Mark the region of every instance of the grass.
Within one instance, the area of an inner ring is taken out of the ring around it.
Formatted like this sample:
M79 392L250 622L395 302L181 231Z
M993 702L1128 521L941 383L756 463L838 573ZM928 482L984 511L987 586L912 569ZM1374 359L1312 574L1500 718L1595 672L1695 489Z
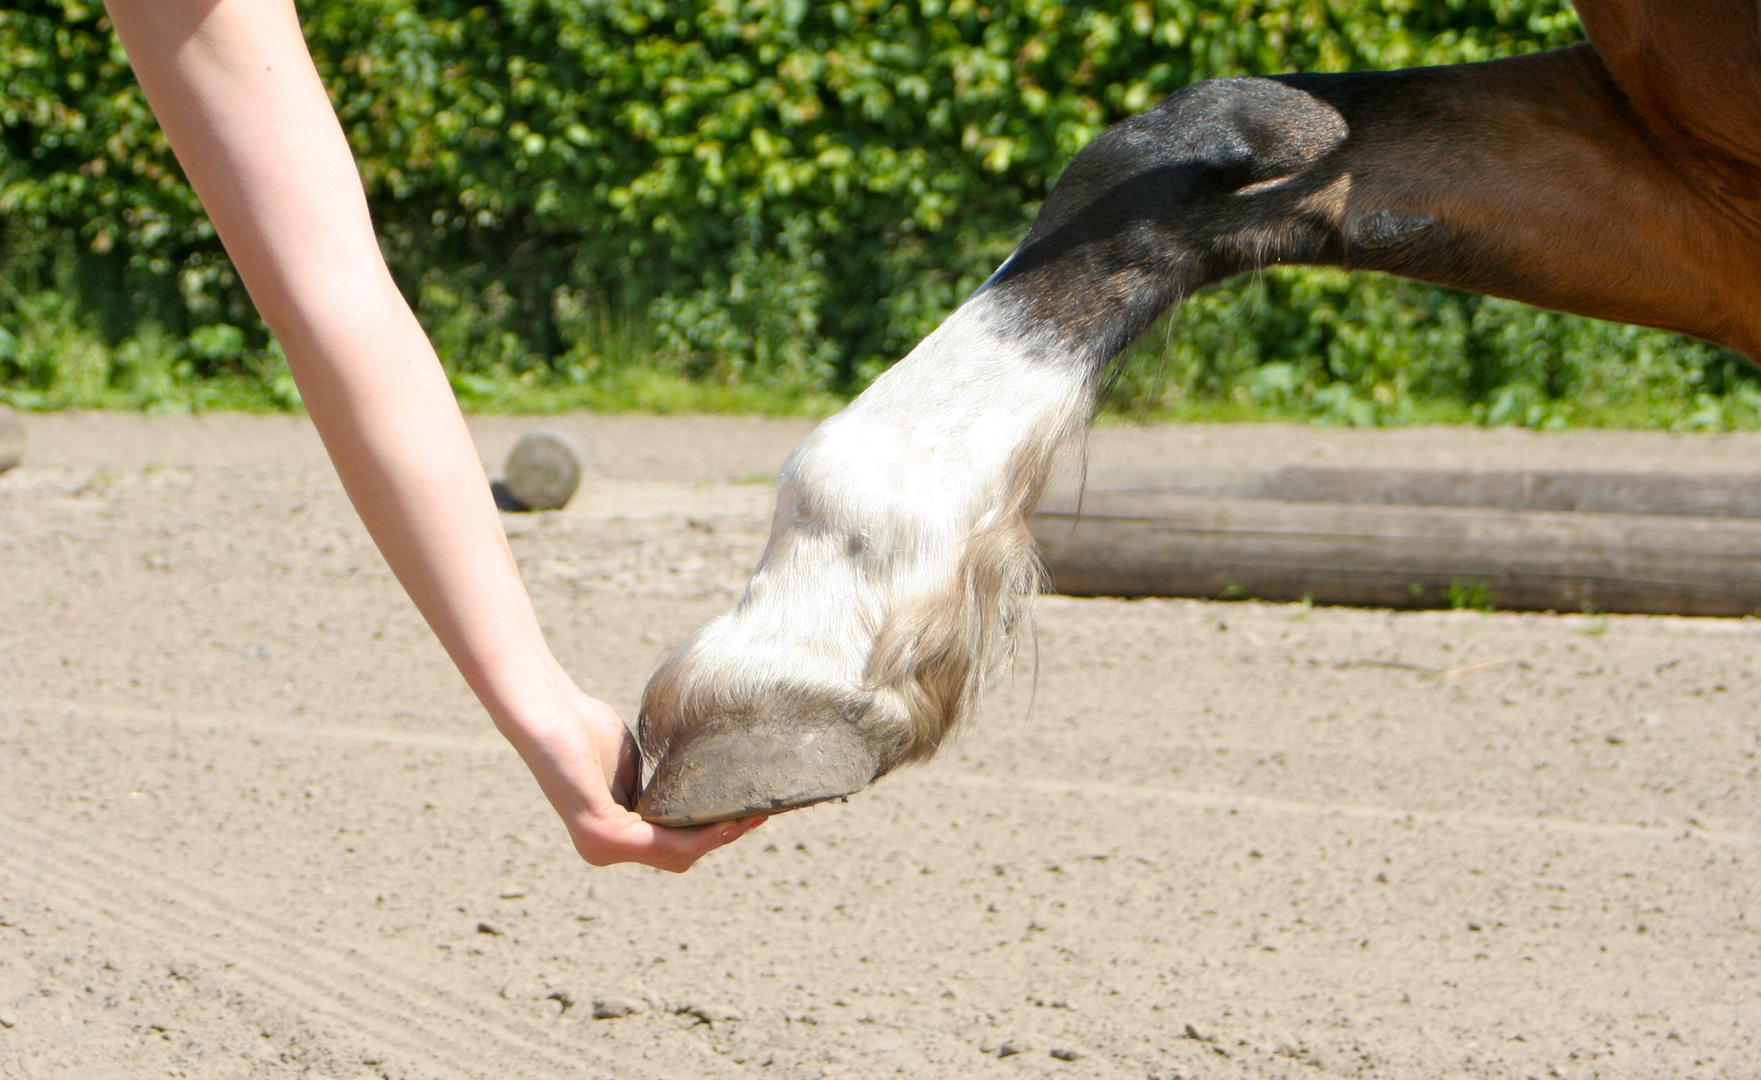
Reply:
M1114 374L1097 416L1098 423L1263 422L1389 427L1424 424L1719 431L1761 429L1761 380L1734 354L1657 331L1600 323L1452 293L1407 294L1399 281L1306 271L1257 276L1201 293L1148 331ZM640 412L825 417L847 402L813 372L756 369L734 359L680 361L655 354L649 323L584 308L568 318L567 352L548 358L532 354L513 333L495 330L474 307L462 303L426 317L463 408L477 413ZM11 300L0 324L0 402L22 410L109 409L155 413L299 411L300 398L278 346L251 343L242 329L222 324L201 327L181 338L149 325L120 341L105 340L70 300L44 293ZM1400 329L1398 315L1424 332Z
M1471 610L1485 612L1495 611L1489 586L1483 582L1467 580L1452 581L1448 589L1449 607L1453 610Z
M1099 426L1156 423L1282 423L1328 426L1398 427L1420 425L1527 426L1553 430L1590 428L1717 432L1761 429L1761 404L1745 396L1576 404L1542 425L1488 420L1483 411L1458 400L1406 400L1398 411L1353 420L1303 401L1243 401L1227 397L1193 396L1147 408L1113 399L1103 401L1094 420ZM621 368L580 383L533 379L453 378L454 388L465 412L492 414L553 414L576 410L662 414L707 413L820 418L839 410L849 399L811 386L695 380L671 371ZM282 365L279 378L229 372L205 377L137 367L118 382L102 378L58 379L41 388L19 378L0 386L0 401L22 411L115 410L163 414L211 412L303 412L293 381L277 356L269 363Z
M463 408L470 412L510 414L549 414L575 410L664 414L709 413L820 417L827 416L842 407L846 399L813 388L797 386L696 381L668 371L619 368L579 384L556 384L533 380L483 381L465 385L455 376L453 383Z
M118 343L107 342L61 303L44 301L15 313L16 334L0 326L0 402L24 411L119 410L164 414L221 411L264 413L303 411L299 394L278 345L252 350L232 327L206 327L180 341L151 325ZM843 406L845 399L799 381L696 379L656 364L652 355L625 349L623 355L579 357L561 373L532 367L521 373L455 371L450 380L463 408L468 412L548 414L574 410L668 414L694 412L816 417L829 415Z
M265 413L302 411L298 393L277 349L239 358L234 369L204 375L183 349L151 332L108 347L89 334L65 333L25 340L18 353L51 353L60 359L51 378L14 377L0 381L0 401L22 411L119 410L163 414L227 411ZM1400 398L1391 406L1355 416L1308 397L1257 399L1241 393L1165 395L1150 406L1114 395L1102 401L1095 422L1104 425L1147 423L1288 423L1329 426L1465 425L1708 431L1761 430L1761 400L1745 385L1723 396L1679 394L1638 399L1601 398L1557 403L1541 424L1525 424L1515 417L1489 417L1484 407L1455 399ZM658 365L604 365L582 379L529 371L519 376L453 375L453 386L466 412L497 414L552 414L575 410L664 414L710 413L819 418L839 410L848 398L799 382L696 379Z
M1761 430L1761 400L1734 395L1716 397L1702 395L1686 400L1621 401L1565 404L1542 423L1532 424L1516 419L1494 419L1471 403L1450 399L1406 399L1397 410L1362 419L1344 417L1302 401L1242 401L1224 397L1196 397L1161 403L1150 409L1115 400L1103 403L1095 420L1099 424L1166 423L1292 423L1316 426L1397 427L1432 425L1465 425L1491 427L1525 427L1540 430L1611 429L1704 432Z

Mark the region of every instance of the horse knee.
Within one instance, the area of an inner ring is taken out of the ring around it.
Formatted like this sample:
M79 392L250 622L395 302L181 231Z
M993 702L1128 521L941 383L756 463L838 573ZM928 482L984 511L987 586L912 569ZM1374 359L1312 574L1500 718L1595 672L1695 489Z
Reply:
M1230 78L1197 83L1103 133L1073 159L1048 197L1022 246L991 281L1026 317L1061 330L1060 336L1104 363L1164 308L1200 285L1271 262L1315 258L1340 245L1344 189L1327 164L1349 135L1339 111L1312 93L1266 78Z
M1101 199L1116 203L1124 196L1128 208L1138 212L1177 211L1212 196L1235 194L1284 181L1315 165L1343 143L1348 133L1345 120L1331 105L1306 92L1267 78L1228 78L1197 83L1169 96L1157 106L1110 128L1075 157L1052 192L1027 241L1064 227Z

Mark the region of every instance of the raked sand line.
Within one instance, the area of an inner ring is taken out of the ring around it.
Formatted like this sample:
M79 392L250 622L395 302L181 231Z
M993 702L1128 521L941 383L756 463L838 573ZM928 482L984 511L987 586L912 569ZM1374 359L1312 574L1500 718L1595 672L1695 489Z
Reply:
M1626 839L1664 840L1693 839L1720 845L1751 847L1761 845L1761 835L1737 831L1704 829L1691 821L1638 823L1585 822L1566 819L1408 810L1370 805L1309 802L1223 792L1031 778L983 776L971 773L906 774L898 779L916 784L982 788L1067 795L1091 800L1099 798L1168 802L1191 808L1319 818L1338 818L1393 824L1422 824L1505 832L1526 832Z
M1192 808L1323 819L1331 818L1399 825L1420 824L1494 832L1516 832L1655 841L1690 839L1724 846L1761 847L1761 834L1731 830L1706 829L1692 821L1600 822L1541 817L1416 810L1370 805L1289 800L1227 792L1035 778L987 776L969 772L927 770L902 772L880 782L887 788L932 786L978 788L1011 792L1066 795L1094 801L1098 799L1156 801ZM199 731L301 740L336 741L513 755L510 747L498 737L436 734L339 727L303 727L257 722L237 714L173 714L141 708L104 705L14 701L0 708L0 714L79 720L88 718L107 723L183 727Z
M530 1023L489 1013L462 997L407 974L354 948L345 948L282 925L214 893L152 869L111 848L39 822L13 820L0 838L0 864L53 890L55 906L66 908L101 934L119 931L159 950L170 948L198 954L365 1049L390 1050L451 1077L494 1078L521 1075L598 1080L663 1080L650 1068L594 1048L571 1044ZM706 1077L746 1076L688 1038L675 1041L696 1051L691 1074Z
M43 720L88 720L107 724L178 728L201 733L349 742L489 753L514 753L508 742L496 735L451 734L348 727L292 725L276 721L262 720L246 714L163 710L147 706L39 700L17 700L0 704L0 715Z

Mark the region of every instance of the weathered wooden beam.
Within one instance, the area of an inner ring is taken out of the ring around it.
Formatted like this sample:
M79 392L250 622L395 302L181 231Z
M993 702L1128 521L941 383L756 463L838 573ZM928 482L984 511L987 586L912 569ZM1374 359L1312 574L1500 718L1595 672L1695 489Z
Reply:
M1761 521L1732 517L1397 505L1090 490L1078 502L1070 495L1051 495L1032 524L1057 591L1075 595L1238 597L1395 607L1484 606L1512 609L1740 616L1761 613Z
M0 474L18 465L22 459L26 441L25 426L18 414L5 405L0 405Z
M1761 475L1694 475L1575 471L1462 471L1456 470L1298 466L1272 468L1114 466L1093 468L1087 476L1087 488L1092 491L1159 493L1308 502L1497 508L1503 509L1761 518Z

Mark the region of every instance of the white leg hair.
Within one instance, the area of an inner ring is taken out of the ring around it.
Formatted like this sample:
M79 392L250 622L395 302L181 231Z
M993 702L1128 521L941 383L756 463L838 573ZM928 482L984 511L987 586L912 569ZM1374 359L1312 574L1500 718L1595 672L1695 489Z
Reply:
M787 459L779 479L779 498L767 549L740 602L680 646L652 677L642 706L643 749L651 762L696 725L763 713L842 715L876 748L881 770L932 755L950 729L971 712L986 681L1012 658L1014 642L1043 579L1026 523L1060 451L1084 428L1094 391L1089 366L1039 340L1022 340L991 291L980 292L842 411L819 426Z

